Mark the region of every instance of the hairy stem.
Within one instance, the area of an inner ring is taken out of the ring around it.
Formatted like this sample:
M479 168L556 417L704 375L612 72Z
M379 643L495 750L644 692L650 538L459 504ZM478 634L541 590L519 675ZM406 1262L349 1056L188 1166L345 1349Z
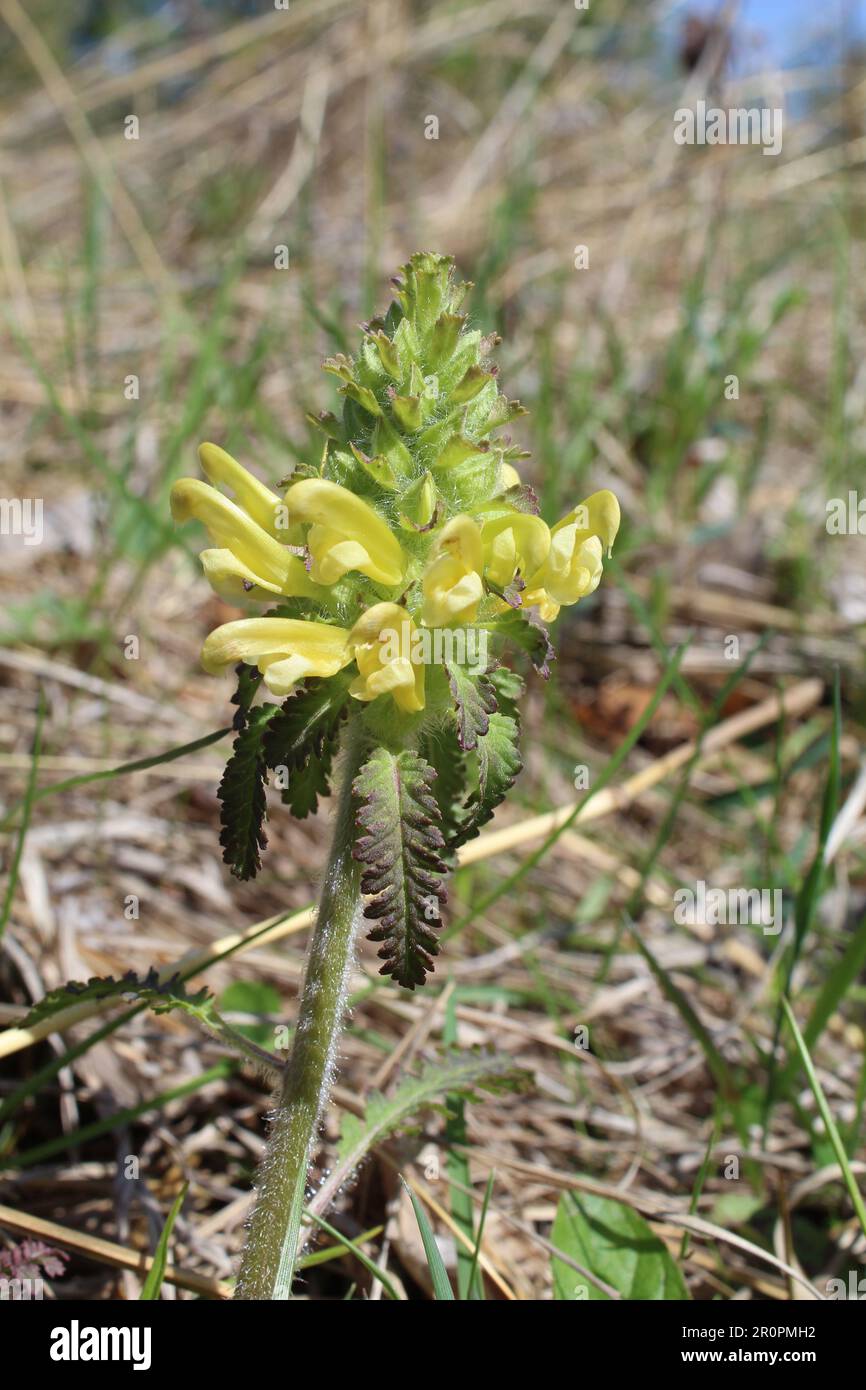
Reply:
M331 848L311 942L292 1053L288 1063L259 1178L258 1194L241 1263L236 1295L240 1299L286 1299L290 1298L308 1170L320 1116L330 1088L335 1054L344 1011L348 974L352 963L356 922L360 914L359 874L351 852L354 838L352 783L362 761L363 749L358 719L350 721Z

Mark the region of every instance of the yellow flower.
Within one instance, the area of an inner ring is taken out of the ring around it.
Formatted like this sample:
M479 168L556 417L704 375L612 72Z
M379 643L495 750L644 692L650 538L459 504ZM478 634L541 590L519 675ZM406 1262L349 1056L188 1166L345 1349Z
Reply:
M551 541L549 529L540 517L527 513L510 512L487 520L482 527L485 573L492 583L503 589L511 583L517 570L524 579L529 574L535 574L542 566L548 554Z
M281 498L262 483L217 444L205 443L199 447L198 452L203 471L214 486L225 485L233 493L235 502L264 530L275 539L294 543L300 539L300 535L288 536L288 525L281 526L280 521L286 516L287 510Z
M215 547L202 552L201 561L207 578L216 592L231 602L252 597L266 599L275 594L288 596L315 595L317 591L306 572L303 561L259 523L258 516L267 519L265 496L274 497L266 488L221 451L217 451L236 471L231 482L241 505L224 496L214 487L198 479L180 479L171 489L171 513L177 523L195 519L205 526ZM207 456L206 470L219 477L212 455ZM228 469L224 469L223 478L228 481Z
M556 618L561 605L574 603L596 590L601 578L604 552L610 553L620 523L620 509L616 498L609 490L601 490L591 496L560 520L551 530L550 548L545 563L528 579L526 591L521 595L524 606L538 606L544 619L549 622Z
M481 532L473 519L459 514L445 525L436 542L432 559L423 575L422 587L424 598L422 621L429 627L441 627L456 622L473 623L484 591L481 575L483 556Z
M522 481L517 469L512 465L506 462L502 462L500 469L500 484L499 491L503 492L513 487L521 485Z
M285 499L292 520L311 523L306 543L312 557L311 578L320 584L332 584L351 570L359 571L380 584L393 587L402 582L405 564L402 549L383 518L364 500L338 484L323 479L304 479L288 488Z
M417 629L406 609L394 603L384 602L368 608L348 635L349 648L353 651L360 674L349 687L351 696L363 701L371 701L383 694L391 694L400 710L409 713L423 710L425 705L425 676L423 663L415 660Z
M209 634L202 649L202 665L211 674L218 674L240 662L256 665L263 674L268 689L277 696L287 696L297 682L309 676L326 677L334 675L352 660L348 629L324 623L292 619L263 617L236 620L222 625Z

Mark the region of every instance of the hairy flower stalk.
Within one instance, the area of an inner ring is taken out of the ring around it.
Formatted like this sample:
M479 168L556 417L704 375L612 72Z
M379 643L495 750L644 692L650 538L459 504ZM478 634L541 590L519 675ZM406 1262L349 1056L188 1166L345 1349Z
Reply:
M454 852L488 821L519 773L519 702L523 684L512 663L525 658L545 677L554 655L546 627L565 606L594 593L619 526L619 508L613 493L598 491L549 528L515 465L525 455L497 432L524 409L501 394L489 356L498 340L472 329L460 307L468 287L454 282L451 258L419 253L394 278L395 300L384 317L368 323L358 356L337 355L323 365L341 381L342 413L307 418L325 436L320 461L297 470L283 496L267 487L221 449L204 444L199 454L208 482L183 478L171 491L174 518L202 522L213 544L201 554L204 572L217 593L236 606L267 605L266 613L227 621L208 635L201 655L206 671L237 672L235 744L220 787L223 856L239 878L256 874L265 845L266 785L272 773L292 814L305 817L329 791L332 762L342 742L343 766L332 848L310 951L293 1050L273 1122L239 1283L241 1298L289 1297L307 1172L334 1059L357 922L366 918L386 975L410 990L423 984L438 952L445 883ZM262 686L282 703L258 699Z
M345 757L331 848L309 953L292 1053L273 1118L266 1155L260 1171L258 1193L240 1269L235 1297L242 1299L287 1299L290 1294L308 1171L319 1119L331 1086L336 1046L340 1031L357 922L361 913L358 866L353 856L353 828L352 783L361 763L360 729L356 725Z

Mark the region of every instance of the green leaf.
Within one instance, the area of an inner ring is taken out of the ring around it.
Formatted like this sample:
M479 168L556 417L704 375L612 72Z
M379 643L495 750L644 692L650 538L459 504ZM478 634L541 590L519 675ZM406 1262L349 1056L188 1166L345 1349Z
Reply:
M430 788L436 773L421 756L406 749L397 754L377 747L364 765L352 786L359 804L354 856L363 864L361 890L373 899L365 905L364 916L379 923L369 934L369 940L384 943L378 954L384 961L380 974L389 974L410 990L423 983L440 947L433 931L440 925L441 906L446 896L443 877L448 868L440 855L445 846L440 826L440 810Z
M377 329L369 334L370 340L375 343L382 366L385 372L398 382L401 378L402 371L399 352L394 343L382 329Z
M477 750L479 769L478 789L466 803L467 820L448 847L455 848L476 836L482 826L491 819L495 810L510 789L522 768L522 762L519 750L519 725L514 717L497 712L490 715L487 733L478 739Z
M477 363L469 367L460 381L453 389L450 394L451 400L460 403L465 403L475 398L489 381L494 380L494 374L485 370Z
M685 1301L689 1296L682 1274L663 1243L639 1214L629 1207L612 1199L592 1194L569 1192L560 1197L550 1239L553 1245L597 1276L628 1300ZM593 1301L610 1301L609 1295L588 1281L564 1261L553 1256L551 1262L555 1298L559 1300L587 1299Z
M350 382L339 389L341 394L354 401L370 414L377 416L383 414L374 392L365 386L361 386L354 382Z
M139 1301L151 1301L159 1298L167 1261L169 1243L174 1224L181 1209L187 1193L189 1184L185 1183L174 1202L162 1230L153 1258L153 1262L142 1287Z
M224 860L238 879L252 879L261 867L261 852L268 842L262 826L267 814L266 792L267 766L264 750L264 738L269 723L279 712L279 705L264 704L248 711L245 721L236 738L217 793L221 804L221 842Z
M502 713L508 714L518 720L518 706L525 689L525 682L519 674L504 666L500 665L488 672L488 678L493 686L499 709Z
M222 1014L237 1013L260 1017L260 1021L238 1022L233 1025L239 1034L264 1048L273 1045L274 1029L273 1024L267 1020L270 1015L279 1017L282 1006L282 996L274 987L261 981L237 980L228 985L219 998L219 1009Z
M441 826L446 845L450 853L450 842L461 827L465 818L465 801L467 789L467 759L457 743L454 726L450 724L425 733L421 739L420 750L423 757L435 770L436 776L432 789L438 805L441 819Z
M457 711L457 737L460 748L465 751L475 750L479 738L487 734L491 715L497 708L495 688L484 675L474 675L465 667L456 662L443 662L444 668Z
M233 722L233 728L238 731L246 727L253 701L260 687L263 677L257 668L241 663L236 667L237 685L235 692L230 702L238 707Z
M465 315L444 313L439 315L433 327L428 346L428 355L431 366L435 368L450 359L456 347L460 334L466 323Z
M264 755L266 766L272 770L285 769L289 784L282 789L282 800L299 820L318 809L318 797L329 795L329 774L338 739L338 727L348 701L348 678L336 676L325 679L308 681L284 702L275 718L270 720L264 738Z
M840 958L828 972L812 1008L804 1033L806 1046L813 1049L826 1025L866 965L866 917L854 930Z
M23 813L11 862L9 875L0 911L0 939L3 935L9 919L18 881L25 840L30 821L36 790L36 781L41 749L42 729L45 710L45 701L44 694L40 688L35 734L26 791L23 803Z
M137 999L153 1008L156 1013L165 1013L177 1008L194 1015L202 1022L209 1022L213 1000L206 986L190 995L177 973L167 980L161 982L157 970L152 966L143 978L131 970L121 977L93 977L86 982L69 982L50 991L32 1008L18 1026L30 1028L77 1003L114 997L121 999Z
M679 1013L703 1052L709 1068L721 1091L727 1096L734 1096L737 1088L726 1061L686 995L677 985L672 976L658 960L639 934L636 924L629 918L628 925L633 939L663 992Z
M311 1219L336 1241L338 1249L350 1252L372 1276L380 1282L386 1295L394 1301L402 1301L395 1286L384 1270L366 1255L360 1244L350 1239L318 1214L309 1213ZM299 1268L304 1267L308 1268L315 1260L315 1256L297 1261ZM330 1257L333 1252L325 1251L326 1257Z
M460 1097L470 1102L480 1101L479 1089L494 1094L527 1091L532 1085L531 1073L517 1067L509 1055L476 1047L462 1048L455 1047L444 1050L435 1061L425 1064L417 1074L405 1076L391 1095L374 1092L368 1097L363 1119L347 1112L343 1118L337 1160L355 1168L369 1151L395 1131L405 1129L409 1121L421 1111L433 1109L449 1113L443 1098Z
M411 433L417 431L423 422L422 408L420 398L416 396L402 396L395 393L390 399L391 409L401 429L405 432Z
M508 643L514 644L526 653L537 673L546 680L550 674L550 664L555 658L555 652L549 638L548 631L535 608L522 608L518 611L513 610L484 625L491 632L501 637Z

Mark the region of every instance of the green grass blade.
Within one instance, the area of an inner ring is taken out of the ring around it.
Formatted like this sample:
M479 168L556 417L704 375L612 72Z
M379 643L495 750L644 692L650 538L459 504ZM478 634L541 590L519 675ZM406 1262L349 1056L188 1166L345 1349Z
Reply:
M34 804L49 796L84 785L144 770L179 759L187 754L194 753L220 740L233 731L227 726L186 744L109 769L103 769L90 773L78 774L70 778L49 785L33 792L31 798ZM7 829L19 812L25 808L23 802L11 810L0 825L0 829Z
M484 1300L484 1287L483 1282L478 1274L478 1265L484 1228L495 1179L495 1170L491 1170L486 1187L481 1210L469 1277L468 1286L470 1298L474 1297L480 1300ZM473 1293L473 1289L477 1289L477 1293Z
M351 1253L363 1266L382 1286L388 1298L394 1301L402 1301L396 1287L382 1268L369 1258L360 1246L327 1222L323 1217L311 1212L305 1214L324 1230L341 1246ZM332 1252L328 1251L328 1256L332 1258Z
M214 1081L225 1079L237 1070L239 1064L233 1059L226 1059L189 1080L141 1102L136 1106L117 1111L103 1119L38 1145L15 1157L4 1156L0 1161L0 1169L13 1169L29 1167L77 1145L82 1145L92 1139L97 1138L163 1107L172 1101L193 1093Z
M0 916L0 940L4 933L8 922L17 885L24 844L34 803L37 798L35 787L39 758L41 750L42 728L44 717L44 697L40 691L37 713L36 727L26 792L22 804L22 818L10 869L9 876Z
M185 1183L175 1199L162 1230L154 1255L152 1264L141 1290L140 1301L151 1301L159 1298L167 1261L169 1242L175 1221L181 1209L187 1193L189 1184Z
M474 905L472 909L442 934L442 942L446 941L466 928L480 915L484 914L502 896L516 888L530 870L542 860L549 850L574 822L587 804L614 776L649 724L676 674L689 644L687 640L678 647L668 662L651 700L616 751L595 783L577 803L570 814L521 864L518 869Z
M782 1005L786 1019L789 1025L820 1115L833 1148L856 1214L866 1236L866 1206L851 1169L848 1157L813 1064L809 1050L801 1033L787 998L782 998Z
M411 1201L419 1227L433 1285L434 1299L438 1301L454 1300L454 1294L436 1241L425 1212L414 1194L402 1178L401 1179Z
M691 1004L641 938L632 919L627 918L629 930L640 952L666 996L677 1010L703 1052L709 1067L722 1092L728 1097L734 1094L734 1083L727 1064Z

